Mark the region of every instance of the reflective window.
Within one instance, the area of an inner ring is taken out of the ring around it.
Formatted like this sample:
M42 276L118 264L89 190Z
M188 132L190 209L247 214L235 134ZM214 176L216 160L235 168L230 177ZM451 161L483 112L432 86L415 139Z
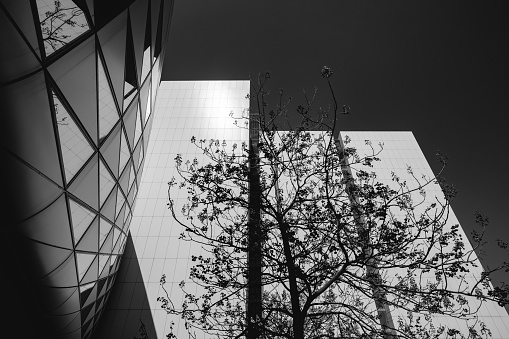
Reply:
M103 271L105 267L109 260L109 255L105 255L101 254L99 256L99 273L100 275Z
M111 90L105 72L103 64L100 57L98 55L98 90L99 112L99 137L100 143L104 137L105 137L115 124L119 118Z
M43 41L46 54L49 55L75 39L85 32L90 30L84 13L72 0L61 0L57 1L51 0L36 0Z
M121 133L120 152L119 172L121 172L129 158L130 157L129 150L125 136L125 135L122 131Z
M116 213L117 218L125 201L125 198L121 190L118 190L117 195Z
M71 199L69 199L69 203L70 207L75 243L79 242L85 231L91 223L95 216L95 213L83 207Z
M96 255L94 254L76 252L76 256L78 271L78 276L80 281L82 280L85 274L91 266L94 260Z
M82 251L97 252L98 250L98 224L95 220L85 232L77 244L76 249Z
M109 233L112 227L112 225L103 218L100 218L99 237L99 247L102 247L105 241L105 240Z
M93 153L93 149L92 148L78 127L55 93L53 92L54 107L60 140L66 178L68 183L70 181L87 160Z
M99 175L100 193L100 206L102 206L104 202L110 193L112 189L115 184L115 182L113 178L107 168L104 164L102 160L100 160L99 168L99 172L100 176Z

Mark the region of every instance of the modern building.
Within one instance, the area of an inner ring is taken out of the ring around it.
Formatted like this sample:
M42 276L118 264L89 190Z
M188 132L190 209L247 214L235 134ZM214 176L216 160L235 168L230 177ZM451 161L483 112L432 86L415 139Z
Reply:
M178 284L188 278L189 256L200 249L178 239L180 230L167 209L167 183L174 175L174 158L177 153L200 160L203 155L189 142L192 136L201 139L217 139L228 143L248 141L248 130L232 123L247 118L249 81L159 82L173 6L173 0L117 0L105 1L83 0L34 0L26 1L0 0L0 96L4 121L0 130L3 186L1 253L3 272L2 287L5 312L2 334L7 337L36 338L164 338L174 321L174 332L183 337L185 330L177 318L168 316L156 300L163 292L158 282L163 274L167 277L166 288L176 306L183 299ZM384 160L377 168L378 179L389 181L393 170L404 178L408 164L417 172L432 176L431 170L411 132L345 132L360 152L365 150L365 140L385 143ZM484 304L480 310L481 318L493 332L493 338L509 338L509 318L503 309L492 304ZM453 213L451 223L457 223Z
M0 5L0 96L2 104L1 150L3 187L1 253L3 272L2 285L4 310L2 319L4 336L11 337L89 338L98 323L113 286L126 242L133 209L140 182L151 128L153 107L158 89L173 5L173 1L151 0L122 0L104 1L82 0L39 0L21 1L1 0Z

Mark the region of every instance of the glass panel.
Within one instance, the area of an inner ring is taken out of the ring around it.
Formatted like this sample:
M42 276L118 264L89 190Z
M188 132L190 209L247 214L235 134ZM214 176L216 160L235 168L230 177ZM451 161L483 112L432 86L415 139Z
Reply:
M100 181L99 179L100 187L100 206L102 206L104 202L110 193L112 189L115 184L115 181L111 175L107 168L104 164L102 160L101 160L99 165L100 175Z
M112 243L113 236L113 232L110 232L106 238L100 250L101 253L106 253L110 254L112 251L113 244Z
M133 153L133 161L137 169L139 169L140 153L142 148L142 144L144 143L136 141L137 144L136 145L135 151ZM137 123L138 125L139 118L137 118Z
M96 282L93 282L80 286L80 291L81 307L84 307L90 304L96 300L97 296L97 289Z
M118 216L119 212L120 214L121 208L125 202L125 198L121 190L118 190L117 195L116 213L117 218Z
M16 231L30 238L43 242L66 248L73 248L72 238L67 210L65 195L63 193L59 198L48 207L20 224L16 225Z
M82 324L86 323L87 320L90 314L94 315L95 311L95 305L93 304L91 304L81 310L81 322Z
M149 88L147 101L145 113L145 124L146 124L150 116L151 112L151 99L150 101L151 95L151 83L149 83Z
M151 37L152 41L151 46L153 46L153 58L155 60L157 56L155 55L156 38L158 31L158 27L159 19L162 13L161 2L160 0L153 0L151 4Z
M90 267L83 277L80 283L84 284L92 281L96 281L98 278L98 256L96 255Z
M99 140L100 144L103 139L109 132L115 124L119 119L119 117L112 94L109 83L106 76L102 61L98 55L98 86L99 120Z
M119 172L118 173L119 163L120 136L121 127L119 123L117 126L104 143L101 147L100 151L109 167L112 171L115 177L118 178Z
M123 119L126 132L127 132L127 138L131 146L133 145L135 124L136 122L136 117L138 105L131 105L125 115Z
M129 178L129 190L132 191L132 185L135 179L135 173L132 165L130 166L131 168L131 172Z
M30 241L31 258L38 258L37 267L30 267L30 275L34 274L35 279L42 278L37 282L41 285L56 287L63 287L76 286L76 268L74 264L74 259L72 250L68 250L42 244L36 242Z
M115 220L116 196L117 198L117 189L115 186L100 211L103 216L108 219L112 222Z
M36 52L39 57L40 57L39 47L37 39L37 35L35 29L33 17L30 15L26 15L26 13L31 13L30 2L22 1L5 1L1 3L4 5L11 16L29 42L31 46ZM2 35L9 36L10 34L3 30ZM2 18L3 21L7 20L7 18Z
M150 70L151 62L151 55L150 46L146 48L143 54L142 77L141 80L142 84Z
M117 260L118 256L116 255L112 255L110 259L110 274L112 270L113 270Z
M124 75L125 63L127 17L127 11L124 11L99 31L98 36L104 57L106 66L109 71L111 81L118 104L122 106L123 98Z
M91 223L95 216L95 213L83 207L70 198L69 203L70 207L75 243L78 243L81 238L85 232L85 231Z
M98 161L98 157L96 154L85 166L79 174L75 178L69 188L68 191L98 211L98 189L99 183L98 176L99 178L98 168L99 170Z
M119 184L123 192L127 195L128 191L129 176L130 172L130 167L132 166L126 166L123 172L119 181Z
M112 225L103 218L102 217L100 221L99 238L99 247L102 247L106 238L108 235L112 227Z
M92 36L74 48L54 62L48 68L50 73L64 97L59 99L67 102L82 124L88 134L92 139L93 143L97 144L97 83L96 59L95 44L95 37Z
M128 145L125 137L125 133L121 133L120 153L119 173L120 172L121 172L130 156Z
M133 46L131 30L128 29L127 37L127 41L125 63L125 73L124 90L124 94L123 111L125 111L135 96L137 92L138 87L136 77L136 64L134 54L134 48Z
M103 296L106 291L107 283L106 285L107 279L103 279L98 282L98 293L99 297ZM108 260L107 259L106 264L110 262L110 260ZM109 255L107 258L110 259ZM108 271L110 270L105 270Z
M128 197L128 201L134 211L134 204L136 193L137 195L137 190L136 185L133 184L130 189L130 191Z
M138 78L139 84L141 76L143 56L145 36L146 23L147 17L148 1L144 0L134 2L130 9L130 18L132 33L134 50L136 61L136 71Z
M146 82L140 91L140 101L141 113L143 125L145 125L145 124L147 120L147 107L151 107L148 104L149 100L148 99L150 84L149 82Z
M105 267L109 260L109 255L105 255L101 254L99 256L99 272L102 273Z
M119 228L115 227L114 230L113 240L113 244L116 244L118 240L121 233L121 230Z
M140 113L141 115L141 112L139 106L137 108L136 118L135 129L134 145L137 145L142 133L141 118Z
M51 0L37 0L37 6L43 41L46 54L49 55L78 37L85 32L90 30L83 11L72 1L68 0L61 0L57 1Z
M55 112L59 135L60 139L60 143L64 165L66 179L69 183L74 176L83 165L90 157L93 153L93 149L86 139L85 137L59 99L56 94L52 91Z
M98 233L99 233L97 220L90 225L90 226L86 231L78 243L76 247L77 250L93 252L97 252L99 247L98 244Z
M82 253L76 252L76 256L78 272L78 276L80 281L84 276L87 271L90 267L96 256L95 254Z

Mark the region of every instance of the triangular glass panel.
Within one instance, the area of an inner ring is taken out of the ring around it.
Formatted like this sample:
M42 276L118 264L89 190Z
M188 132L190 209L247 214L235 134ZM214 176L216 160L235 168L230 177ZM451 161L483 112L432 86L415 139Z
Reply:
M142 78L141 82L143 83L143 82L149 73L151 65L150 46L145 49L143 56L142 74Z
M107 140L105 140L100 149L100 152L108 165L114 176L118 179L119 171L118 173L119 164L120 134L121 130L121 126L119 123L114 129L114 131L108 136Z
M111 175L107 168L104 164L102 160L100 160L99 168L100 178L99 182L100 186L100 206L102 206L104 202L112 190L115 184L115 181Z
M130 22L129 21L127 32L127 41L125 61L125 75L123 101L123 111L125 111L137 93L138 85L136 73L136 63L134 55L134 48L132 39L131 28Z
M125 202L122 206L115 222L115 225L119 227L119 228L123 228L124 224L124 218L125 212L127 208L127 202Z
M115 218L115 214L117 193L117 187L115 186L100 211L101 215L108 219L109 221L114 222Z
M147 22L147 15L148 5L149 1L137 1L133 3L130 9L130 18L132 34L133 39L134 53L136 60L136 72L138 76L138 82L141 83L140 81L142 68L144 46L145 44L145 33Z
M105 267L109 260L109 255L105 255L101 254L99 256L99 270L100 274L102 273Z
M116 255L111 255L110 260L110 273L112 273L114 269L118 259L118 256Z
M141 114L141 112L139 106L137 106L136 120L135 127L135 132L134 141L133 145L137 145L140 138L142 134Z
M116 215L117 217L121 210L125 201L125 198L121 190L117 190L117 198L116 211Z
M96 215L95 213L87 209L71 199L69 199L69 203L71 214L72 223L75 242L75 244L79 242L85 231L89 226Z
M101 253L104 253L111 254L113 246L113 232L110 232L107 236L100 250Z
M127 132L127 137L130 145L133 146L135 124L136 122L136 113L138 105L131 105L128 109L123 119L126 132Z
M131 165L127 165L122 173L119 182L119 184L123 192L127 195L128 191L129 175L131 171ZM130 161L129 164L131 163Z
M158 20L155 20L153 15L152 28L152 32L153 34L155 30L155 43L153 44L154 48L153 58L154 57L155 58L159 57L161 50L162 41L163 21L163 12L164 14L163 7L165 1L161 1L161 4L157 10L158 10ZM157 30L154 29L154 25L157 21ZM152 10L153 14L154 12L154 7Z
M97 287L96 282L91 282L91 283L80 285L80 290L81 308L85 307L95 301L97 297Z
M135 179L135 172L133 167L132 165L130 166L131 168L131 172L129 178L129 192L133 191L132 190L132 185ZM131 164L131 162L129 163Z
M48 67L50 73L63 95L59 100L69 103L70 108L75 114L84 128L83 133L88 135L92 140L95 145L97 145L98 126L97 117L97 76L96 65L95 36L91 36L77 47L71 50L57 60ZM76 85L79 80L79 86Z
M124 133L121 133L120 153L119 172L123 172L122 171L126 163L130 156L129 148L125 137Z
M76 257L78 272L78 276L80 281L81 281L87 271L88 271L92 264L96 256L96 254L84 253L76 252Z
M140 155L142 148L143 142L137 142L136 148L135 149L133 153L133 161L136 169L139 173ZM138 173L138 177L140 174Z
M141 115L142 119L143 125L144 127L148 118L147 111L147 107L150 108L149 92L150 86L150 82L145 82L147 83L144 83L140 91L140 99Z
M112 252L114 254L123 254L120 249L121 249L122 244L123 240L123 232L120 236L119 240L116 243Z
M107 288L107 280L109 279L101 279L103 280L99 280L97 284L98 284L98 295L100 299L105 293ZM107 264L111 261L109 260L105 263ZM108 269L104 270L107 271L109 274L109 270ZM108 258L109 259L110 259L109 255Z
M132 210L134 210L134 207L135 197L137 193L137 189L135 184L133 184L130 189L130 191L128 197L128 201L131 206Z
M110 232L112 227L112 225L103 218L102 217L100 221L99 240L99 247L102 247L106 238Z
M76 268L73 253L71 250L66 250L51 246L46 246L36 242L32 242L32 246L37 243L35 250L37 251L32 254L35 257L39 258L37 265L41 265L48 273L38 281L38 285L45 286L60 287L77 286L76 273Z
M147 106L145 112L145 124L146 124L150 116L152 111L151 108L151 85L150 83L148 95Z
M1 3L6 7L8 13L12 16L13 20L18 26L23 33L23 34L27 39L31 46L35 51L37 56L40 58L40 54L36 31L35 29L33 17L30 15L26 15L26 13L31 13L30 2L22 1L5 1ZM3 35L12 36L12 33L4 31L2 33ZM7 18L1 18L2 22L6 22ZM26 65L20 62L19 64ZM5 78L1 80L5 80Z
M95 313L95 304L90 304L82 309L81 312L81 323L84 324L91 319L90 316L91 314L93 318L93 316ZM82 326L82 331L84 330Z
M101 28L98 33L99 40L104 57L107 70L108 68L113 89L118 103L122 110L124 79L125 62L126 40L127 16L127 11L123 11L123 12L107 23L105 27Z
M96 256L91 265L90 266L90 267L83 277L80 283L83 284L90 282L95 281L98 279L98 256Z
M97 210L99 209L98 203L99 203L98 199L99 173L98 157L96 153L92 158L84 167L81 171L75 178L69 187L68 191L92 207Z
M47 55L49 55L72 41L90 29L84 13L72 0L61 0L57 1L51 0L37 0L36 2L44 47Z
M151 54L151 39L152 41L151 32L151 12L150 9L147 13L146 25L144 42L143 55L143 62L142 66L141 79L140 83L143 83L151 68L152 61ZM150 8L150 3L149 6Z
M89 339L91 338L87 335L92 332L91 331L93 327L94 323L94 319L93 318L95 314L95 310L94 308L94 313L91 312L88 317L87 316L86 322L82 327L82 338L85 339Z
M76 248L77 250L91 252L97 252L99 247L98 244L99 229L98 224L97 222L92 222L92 223L80 240L77 245Z
M119 119L119 115L113 98L109 83L101 59L98 54L98 93L99 115L99 142L101 143L104 138L108 134Z
M55 112L59 135L60 143L64 165L66 180L68 184L77 172L90 157L95 152L75 122L58 97L55 92L52 91Z
M127 233L129 230L130 223L132 218L132 213L128 213L128 214L124 223L123 230L123 231Z
M117 242L122 231L119 228L115 227L114 229L113 240L113 241L114 246Z
M109 269L105 267L109 266L107 265L109 262L109 255L105 255L107 256L107 260L105 266L101 272L100 270L99 279L101 279L106 278L109 274Z
M32 217L24 221L16 226L16 231L25 236L38 241L66 248L73 248L72 238L67 210L65 194L61 194L61 196L53 203Z

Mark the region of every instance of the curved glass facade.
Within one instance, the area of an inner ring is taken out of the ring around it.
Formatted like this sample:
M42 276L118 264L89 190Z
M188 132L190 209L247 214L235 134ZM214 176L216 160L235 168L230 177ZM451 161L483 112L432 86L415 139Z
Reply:
M173 1L149 0L125 1L60 0L6 1L0 2L0 25L3 33L0 39L0 98L2 103L1 152L5 202L2 206L2 259L4 266L3 290L12 309L7 319L8 333L18 337L89 338L97 325L115 279L125 245L140 182L152 118L153 107L160 80L164 48L173 6Z

